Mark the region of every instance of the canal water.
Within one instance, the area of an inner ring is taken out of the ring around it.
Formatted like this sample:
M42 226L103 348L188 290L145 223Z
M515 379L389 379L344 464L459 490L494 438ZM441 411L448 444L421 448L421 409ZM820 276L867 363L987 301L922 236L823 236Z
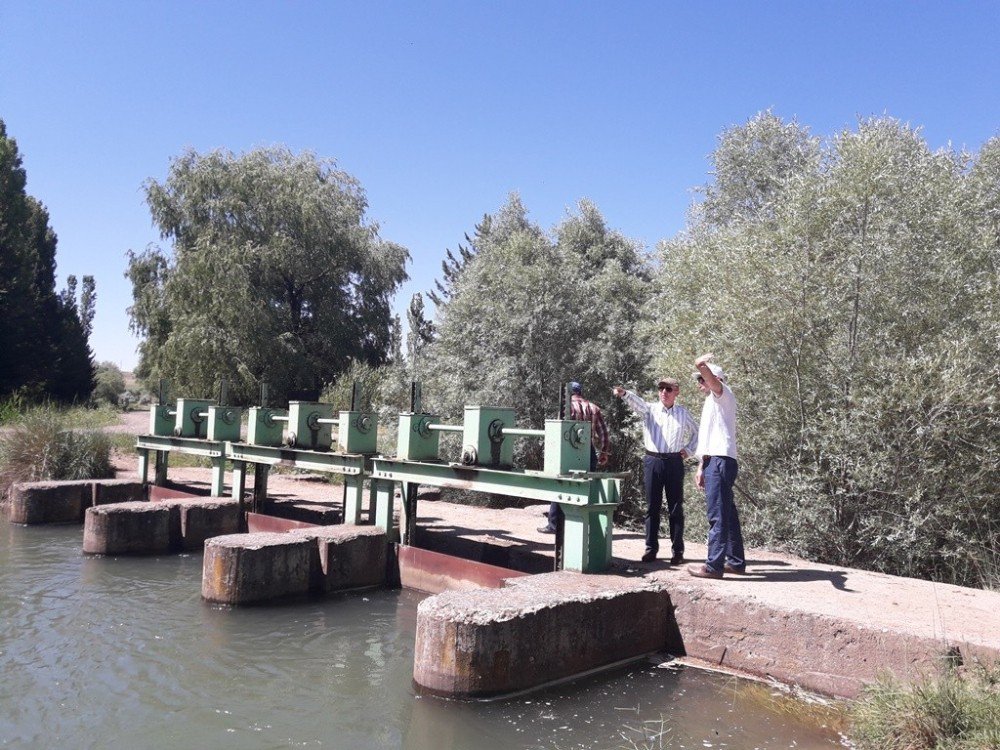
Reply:
M229 609L205 604L200 598L201 555L150 558L83 558L80 527L0 526L0 746L23 748L304 748L442 750L613 748L834 748L841 744L836 731L811 713L771 698L772 690L732 677L690 668L666 669L647 663L506 701L464 703L417 695L411 680L416 608L422 596L410 591L369 592L282 605Z

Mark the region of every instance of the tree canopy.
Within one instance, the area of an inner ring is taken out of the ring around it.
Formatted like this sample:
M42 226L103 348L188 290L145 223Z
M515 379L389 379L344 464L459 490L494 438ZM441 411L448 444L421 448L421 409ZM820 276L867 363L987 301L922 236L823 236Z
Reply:
M486 217L477 228L474 253L449 278L449 293L441 298L434 328L436 338L425 349L424 399L446 414L459 417L462 405L480 403L515 407L522 423L537 427L558 412L559 385L573 379L584 384L585 394L606 407L613 383L644 380L648 354L639 327L651 288L649 263L639 244L608 228L597 207L585 200L550 233L531 221L519 197L514 194L496 214ZM528 463L540 459L540 446L521 440L517 448ZM618 454L629 453L619 441Z
M298 389L319 390L355 361L377 364L389 357L393 339L390 299L406 277L407 250L378 236L378 225L366 220L367 202L361 185L332 161L278 147L257 149L238 156L224 150L201 154L189 151L172 161L166 180L146 182L146 201L163 239L172 242L172 256L155 246L129 256L128 276L133 284L132 327L142 338L138 374L148 381L164 376L174 383L176 391L193 395L213 393L219 378L228 379L234 399L253 401L260 383L269 383L276 399Z
M3 364L0 370L0 399L17 393L31 400L53 399L64 402L85 401L94 388L94 366L88 340L96 295L92 276L83 276L83 298L79 307L76 301L76 278L68 276L68 289L57 295L55 284L57 238L49 223L48 212L40 202L26 192L27 178L15 140L7 136L5 123L0 119L0 348Z
M726 368L740 400L741 489L749 511L747 529L754 542L780 545L826 562L964 582L981 581L983 563L1000 548L1000 527L988 520L1000 514L1000 444L1000 379L998 293L1000 138L989 141L978 154L930 150L919 131L890 118L867 119L825 141L766 112L722 134L714 156L715 182L707 186L685 233L659 247L671 275L654 302L661 312L652 332L667 346L657 360L669 371L681 371L699 351L712 349Z

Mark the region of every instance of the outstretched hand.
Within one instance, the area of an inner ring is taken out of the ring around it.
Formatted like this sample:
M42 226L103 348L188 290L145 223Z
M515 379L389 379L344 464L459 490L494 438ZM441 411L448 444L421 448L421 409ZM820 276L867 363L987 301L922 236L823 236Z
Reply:
M621 386L616 386L612 388L613 394L617 397L621 398L626 393L625 389Z
M714 353L708 352L698 357L695 361L695 366L698 366L709 363L714 357Z

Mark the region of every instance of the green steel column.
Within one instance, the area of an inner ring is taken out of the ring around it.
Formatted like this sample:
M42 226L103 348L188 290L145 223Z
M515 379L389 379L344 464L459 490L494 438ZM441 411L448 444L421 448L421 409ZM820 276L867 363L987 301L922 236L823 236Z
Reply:
M246 461L233 461L233 481L231 491L231 495L232 499L236 499L242 502L246 487Z
M139 480L142 484L146 484L148 479L149 461L149 451L146 449L137 449L138 457L138 472Z
M344 504L343 523L355 525L359 525L361 521L361 505L363 485L363 475L346 475L344 479L345 495Z
M225 464L226 460L224 456L211 459L212 466L211 493L212 497L219 497L224 495L224 480Z
M393 542L399 540L399 532L394 526L394 503L395 483L390 481L372 479L375 495L375 509L374 524L386 530L388 541Z

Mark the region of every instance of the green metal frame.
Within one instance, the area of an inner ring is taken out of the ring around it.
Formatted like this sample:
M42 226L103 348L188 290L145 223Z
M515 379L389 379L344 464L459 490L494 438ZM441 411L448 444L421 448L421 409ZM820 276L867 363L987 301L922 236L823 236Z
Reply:
M416 488L420 485L456 488L480 492L505 494L539 501L560 503L565 513L565 530L560 558L564 569L588 573L602 572L609 567L612 556L612 518L620 496L620 484L625 474L578 472L555 476L540 472L492 469L479 466L411 461L377 457L372 460L372 482L375 492L375 524L386 529L391 538L397 534L393 526L394 484L401 484L403 503L399 536L404 544L412 544L416 517Z
M349 524L360 524L364 481L370 470L372 458L364 454L347 453L256 445L245 443L225 443L225 456L233 465L232 498L242 500L245 491L247 463L255 466L254 505L258 508L266 496L267 478L270 467L279 465L326 473L339 474L343 476L346 491L343 522ZM372 482L370 489L370 508L375 506L375 488Z
M176 452L210 458L212 467L211 494L216 497L224 494L225 443L221 441L210 441L205 439L149 435L137 436L136 447L139 460L138 472L140 481L145 484L148 480L151 451L155 457L155 470L154 485L162 486L166 481L169 452Z

